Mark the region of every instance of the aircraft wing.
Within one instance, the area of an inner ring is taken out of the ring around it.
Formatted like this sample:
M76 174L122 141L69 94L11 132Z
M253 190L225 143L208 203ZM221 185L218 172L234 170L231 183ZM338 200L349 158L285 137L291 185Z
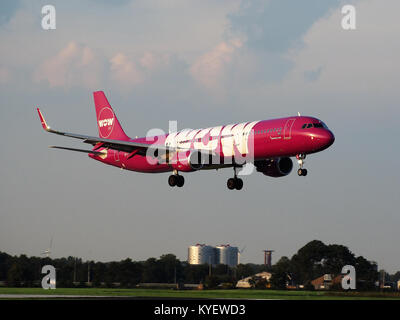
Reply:
M129 153L127 159L132 158L135 154L142 155L147 155L147 151L150 149L152 154L156 157L163 159L171 158L176 152L189 150L176 147L167 147L164 145L160 145L149 143L145 143L130 141L108 139L78 134L59 131L50 128L47 124L39 108L37 109L42 126L45 131L52 133L82 140L87 143L96 147L92 150L86 150L55 146L50 146L53 148L75 151L94 154L100 156L104 153L100 151L96 151L97 149L106 148ZM218 157L219 155L214 152L210 152L209 150L193 149L207 153L207 155Z
M47 124L39 108L37 109L42 126L45 131L52 133L82 140L86 143L99 146L97 148L103 147L125 152L132 152L139 149L138 153L145 154L148 149L158 150L166 152L169 151L173 152L177 149L168 148L163 145L150 144L128 141L117 140L107 139L96 137L78 134L63 132L52 129ZM65 150L72 150L71 148Z

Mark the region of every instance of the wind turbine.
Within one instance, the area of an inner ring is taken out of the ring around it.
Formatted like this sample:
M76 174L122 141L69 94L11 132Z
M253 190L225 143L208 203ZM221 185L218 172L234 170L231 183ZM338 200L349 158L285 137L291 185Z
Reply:
M49 258L51 254L52 244L53 240L53 236L52 236L50 241L50 245L48 249L41 253L41 254L46 256L46 258Z
M242 249L238 251L238 264L242 263L241 262L240 259L241 261L241 255L244 251L246 248L246 246L245 246L243 247L242 248Z

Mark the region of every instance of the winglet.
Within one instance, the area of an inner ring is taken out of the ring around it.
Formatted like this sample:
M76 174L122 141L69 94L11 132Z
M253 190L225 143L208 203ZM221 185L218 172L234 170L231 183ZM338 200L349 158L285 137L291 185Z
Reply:
M37 109L41 123L44 130L49 131L50 131L50 127L47 124L39 108L37 108Z

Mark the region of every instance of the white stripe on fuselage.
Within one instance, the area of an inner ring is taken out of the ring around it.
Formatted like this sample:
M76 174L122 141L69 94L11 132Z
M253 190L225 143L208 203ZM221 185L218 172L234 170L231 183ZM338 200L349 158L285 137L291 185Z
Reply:
M190 149L193 142L194 149L212 151L217 150L219 141L221 141L224 156L235 156L234 145L242 155L249 153L248 146L249 135L253 127L260 121L254 121L249 123L245 122L237 124L232 124L224 126L220 126L203 129L185 129L181 131L169 134L165 141L165 146L174 147L185 150ZM209 139L202 140L207 135L213 138Z

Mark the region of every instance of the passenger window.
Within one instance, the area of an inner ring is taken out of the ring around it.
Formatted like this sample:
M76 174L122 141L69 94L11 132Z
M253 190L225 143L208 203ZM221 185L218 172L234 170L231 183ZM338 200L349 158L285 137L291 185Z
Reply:
M307 125L307 128L311 128L312 126L311 122L310 124Z
M302 129L306 128L307 124L303 124Z

